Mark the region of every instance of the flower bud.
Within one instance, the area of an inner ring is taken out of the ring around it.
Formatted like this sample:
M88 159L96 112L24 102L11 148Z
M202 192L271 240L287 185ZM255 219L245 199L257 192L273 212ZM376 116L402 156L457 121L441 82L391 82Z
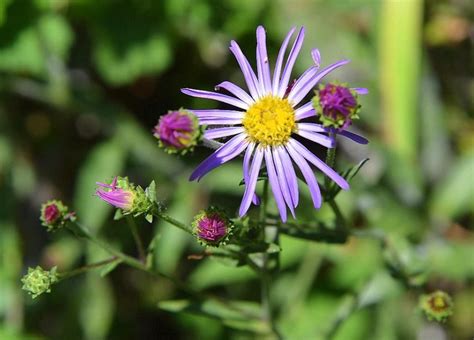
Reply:
M420 307L425 314L429 320L435 320L439 322L444 322L447 318L453 314L453 302L451 297L446 293L439 290L434 292L420 297Z
M151 219L151 215L155 209L159 209L156 199L156 195L154 181L146 191L130 182L127 177L120 177L116 176L110 184L98 182L96 183L100 188L96 189L96 194L100 199L119 209L123 215L133 214L131 215L136 216L143 214L147 214L147 219Z
M99 182L96 183L100 188L96 190L96 193L99 198L115 207L123 210L124 211L128 211L132 210L134 201L136 196L134 190L133 185L129 185L128 178L117 177L117 175L110 184L103 183Z
M55 231L59 229L64 226L65 222L74 218L74 213L68 213L68 207L64 205L61 201L55 200L50 200L42 205L41 209L41 213L40 220L42 221L42 225L46 227L48 231Z
M58 281L57 267L54 267L49 271L42 269L39 265L35 268L28 268L28 273L20 280L23 284L22 289L26 291L34 298L35 298L45 292L49 293L51 290L51 286Z
M214 207L202 211L195 216L192 224L195 236L204 245L214 246L216 247L226 242L230 236L233 226L231 222L224 212Z
M202 136L202 129L196 116L188 110L181 109L176 111L170 111L161 117L154 129L154 136L159 139L160 147L164 148L167 153L177 153L184 154L189 151L192 151L194 147L198 144Z
M313 98L313 106L317 115L325 127L331 127L339 129L344 129L351 125L353 119L359 118L357 114L360 107L357 100L357 92L353 89L344 86L346 85L329 83L330 84L322 85L315 91L315 95Z

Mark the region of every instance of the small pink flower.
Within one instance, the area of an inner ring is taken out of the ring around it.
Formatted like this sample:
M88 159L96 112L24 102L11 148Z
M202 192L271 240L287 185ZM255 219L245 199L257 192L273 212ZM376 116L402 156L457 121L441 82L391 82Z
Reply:
M132 190L130 190L127 188L122 188L118 186L118 177L115 177L110 185L105 183L97 182L96 184L102 188L97 189L96 192L97 196L104 201L118 208L125 210L130 210L132 209L135 196Z

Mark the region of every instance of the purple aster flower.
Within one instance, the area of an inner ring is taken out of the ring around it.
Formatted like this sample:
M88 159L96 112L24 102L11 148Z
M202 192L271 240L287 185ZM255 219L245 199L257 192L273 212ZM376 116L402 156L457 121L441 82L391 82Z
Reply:
M202 211L197 215L196 215L192 223L195 235L203 244L217 246L222 243L229 236L232 225L230 221L224 213L216 208L211 208Z
M167 152L173 153L189 151L196 145L201 135L201 131L196 116L191 112L182 109L177 111L171 111L161 117L154 129L154 136L160 140L162 147L164 147Z
M287 221L287 206L294 217L294 208L298 205L299 195L295 166L300 170L310 190L314 208L320 208L322 199L318 183L310 165L314 165L346 191L350 187L346 180L317 157L295 138L296 135L329 148L334 147L334 139L326 135L328 131L323 125L301 121L316 114L310 100L306 102L303 101L321 79L337 68L348 63L348 60L342 60L323 69L319 69L321 58L318 50L312 50L313 64L288 89L292 70L302 46L304 35L304 28L300 29L284 62L287 48L296 28L288 33L280 48L272 76L266 46L266 33L261 25L257 29L257 46L256 51L257 75L236 42L231 40L230 48L242 71L249 93L229 81L224 81L217 86L215 90L226 90L229 94L185 88L181 91L190 96L215 100L235 107L229 110L214 109L192 110L198 118L201 125L215 126L205 131L204 138L211 140L230 137L224 144L198 166L192 174L189 180L198 180L215 168L243 153L243 174L245 185L245 190L239 211L240 216L245 215L255 197L255 192L258 175L263 164L265 164L271 188L282 220ZM365 138L344 130L336 132L360 143L367 143Z
M97 196L104 201L120 209L126 210L130 210L132 209L135 196L134 192L128 188L128 185L123 186L118 184L118 177L115 177L111 184L107 184L99 182L96 183L100 188L96 190ZM128 184L128 181L125 180L124 184Z

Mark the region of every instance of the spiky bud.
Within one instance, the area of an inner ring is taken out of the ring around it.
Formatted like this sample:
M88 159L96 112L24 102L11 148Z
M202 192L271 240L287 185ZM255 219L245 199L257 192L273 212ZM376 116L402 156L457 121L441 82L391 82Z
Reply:
M223 211L214 207L210 207L210 208L203 210L196 215L192 223L194 233L197 239L204 245L217 247L222 244L225 244L232 232L233 224Z
M46 227L48 232L52 232L57 230L63 227L67 221L71 221L75 219L75 214L68 211L68 207L64 205L61 201L57 200L50 200L42 205L41 210L41 214L40 218L42 225Z
M28 273L20 280L23 284L22 289L26 291L34 298L44 293L51 293L51 286L58 281L57 267L54 267L49 271L42 269L39 265L35 268L28 268Z

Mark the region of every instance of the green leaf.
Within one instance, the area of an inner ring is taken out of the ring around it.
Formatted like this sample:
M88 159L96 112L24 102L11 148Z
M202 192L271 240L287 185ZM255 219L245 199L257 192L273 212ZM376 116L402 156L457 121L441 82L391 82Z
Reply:
M474 212L474 183L473 179L474 169L474 151L461 157L453 164L451 169L447 176L439 183L435 190L432 201L430 203L430 209L433 215L442 218L454 218L470 212Z
M150 184L145 190L146 197L153 202L156 202L157 198L156 188L156 184L154 180L150 183Z
M121 263L122 263L122 260L118 259L117 260L106 265L101 269L100 274L101 277L105 277L106 276L110 273Z
M265 323L260 318L260 307L257 303L246 301L227 301L223 302L215 300L198 301L182 300L171 300L158 303L159 308L170 312L179 313L190 313L205 316L219 320L229 327L238 329L261 333L267 333L269 330Z
M398 1L386 0L382 2L381 12L379 16L380 22L379 44L380 66L383 71L381 75L380 87L384 110L382 110L385 130L390 133L386 136L392 149L405 163L416 162L418 149L418 112L420 80L419 80L421 60L423 16L423 1L419 0L405 1Z
M344 177L350 183L351 179L355 177L360 170L369 160L369 158L365 158L365 159L361 161L356 165L349 168L345 171L342 173L342 177ZM326 200L330 200L334 199L341 190L341 189L338 185L333 182L331 182L330 187L327 194L326 195Z
M83 288L80 300L81 305L80 314L80 320L84 333L85 339L103 339L107 338L108 331L112 323L115 308L112 290L108 281L95 275L87 275L87 279L86 284Z

